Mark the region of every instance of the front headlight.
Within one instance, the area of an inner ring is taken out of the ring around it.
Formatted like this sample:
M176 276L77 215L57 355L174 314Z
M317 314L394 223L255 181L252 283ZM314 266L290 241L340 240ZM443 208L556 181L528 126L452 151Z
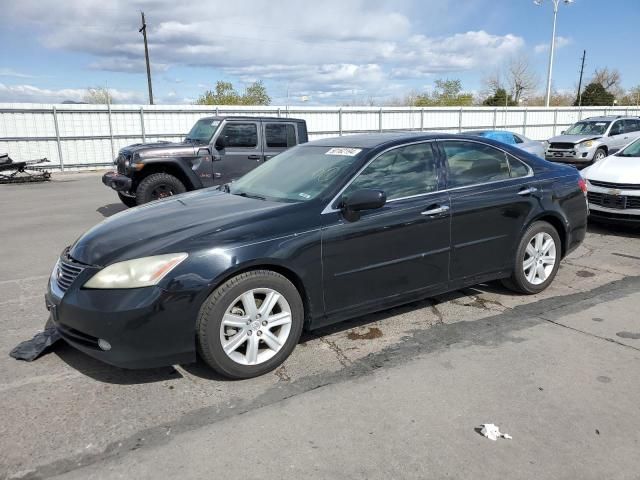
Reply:
M174 268L187 258L188 253L176 253L170 254L139 258L113 264L105 268L97 273L84 284L84 288L99 289L125 289L151 286L155 285Z
M579 144L581 145L579 146L588 148L593 146L595 141L589 140L581 143Z

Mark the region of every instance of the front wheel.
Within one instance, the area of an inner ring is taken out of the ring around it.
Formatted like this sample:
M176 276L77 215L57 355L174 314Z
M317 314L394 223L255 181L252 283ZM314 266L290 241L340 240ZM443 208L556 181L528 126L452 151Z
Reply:
M554 227L545 221L538 221L529 226L521 239L516 253L512 276L503 282L507 287L520 293L529 294L535 294L544 290L551 284L558 270L561 256L561 243L558 233Z
M179 179L172 175L165 173L154 173L144 178L139 184L136 190L137 205L179 194L184 193L186 189L183 183Z
M127 196L119 192L118 191L118 196L121 201L125 206L130 207L134 207L138 204L135 197Z
M594 163L599 161L603 159L607 156L605 149L601 148L598 148L595 153L594 156L593 161Z
M249 378L261 375L274 369L284 362L294 349L302 332L304 316L304 310L302 300L295 286L282 275L269 270L256 270L237 275L218 287L203 304L197 322L197 339L199 352L206 363L219 373L227 377L236 379Z

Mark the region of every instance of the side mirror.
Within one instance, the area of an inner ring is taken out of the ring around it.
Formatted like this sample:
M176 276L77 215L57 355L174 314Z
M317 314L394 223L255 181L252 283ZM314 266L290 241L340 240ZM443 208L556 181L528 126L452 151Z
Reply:
M361 189L342 197L341 207L345 218L350 221L354 221L360 218L359 212L366 210L378 209L384 206L387 199L384 191L371 189Z
M564 135L566 131L567 130L563 130L562 132L561 130L561 135Z
M220 151L225 149L227 145L226 144L226 139L222 135L218 137L215 143L215 148Z

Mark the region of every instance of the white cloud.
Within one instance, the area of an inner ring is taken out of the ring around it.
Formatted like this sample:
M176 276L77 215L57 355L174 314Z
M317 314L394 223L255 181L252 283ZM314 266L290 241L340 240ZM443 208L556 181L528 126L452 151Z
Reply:
M296 95L302 91L339 94L359 88L378 95L412 79L437 74L460 72L500 63L524 46L523 39L512 34L496 35L480 30L441 36L428 36L417 33L419 27L408 12L435 10L441 15L460 7L455 0L405 0L401 2L384 2L377 0L324 0L320 2L301 2L297 0L237 0L223 9L207 0L177 2L170 0L66 0L23 0L6 6L6 16L14 21L32 23L44 47L90 54L89 68L101 70L145 73L144 54L138 11L144 9L148 28L149 48L153 72L167 70L177 66L189 66L213 68L232 78L247 82L263 79L272 81Z
M571 38L564 37L560 36L557 36L555 45L556 49L562 48L569 45L573 42ZM534 46L534 52L537 54L543 53L548 51L550 47L549 43L541 43Z
M77 101L82 101L87 89L48 89L26 84L18 85L7 85L0 82L0 102L15 103L29 102L30 103L60 103L66 100ZM109 91L112 96L114 103L133 103L131 104L145 103L145 96L137 92L114 89L109 88Z
M8 68L0 68L0 77L5 77L26 78L35 78L35 76L16 71L12 69Z

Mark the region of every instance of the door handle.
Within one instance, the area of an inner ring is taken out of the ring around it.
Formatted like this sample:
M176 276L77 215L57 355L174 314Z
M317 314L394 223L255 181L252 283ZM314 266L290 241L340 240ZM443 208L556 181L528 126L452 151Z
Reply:
M518 195L524 196L529 195L538 191L539 190L535 187L528 187L518 191Z
M249 154L248 159L253 160L258 160L258 162L261 158L261 156L259 155L250 155Z
M433 216L445 213L449 211L450 207L447 205L443 205L441 206L437 206L421 212L421 215L429 216Z

